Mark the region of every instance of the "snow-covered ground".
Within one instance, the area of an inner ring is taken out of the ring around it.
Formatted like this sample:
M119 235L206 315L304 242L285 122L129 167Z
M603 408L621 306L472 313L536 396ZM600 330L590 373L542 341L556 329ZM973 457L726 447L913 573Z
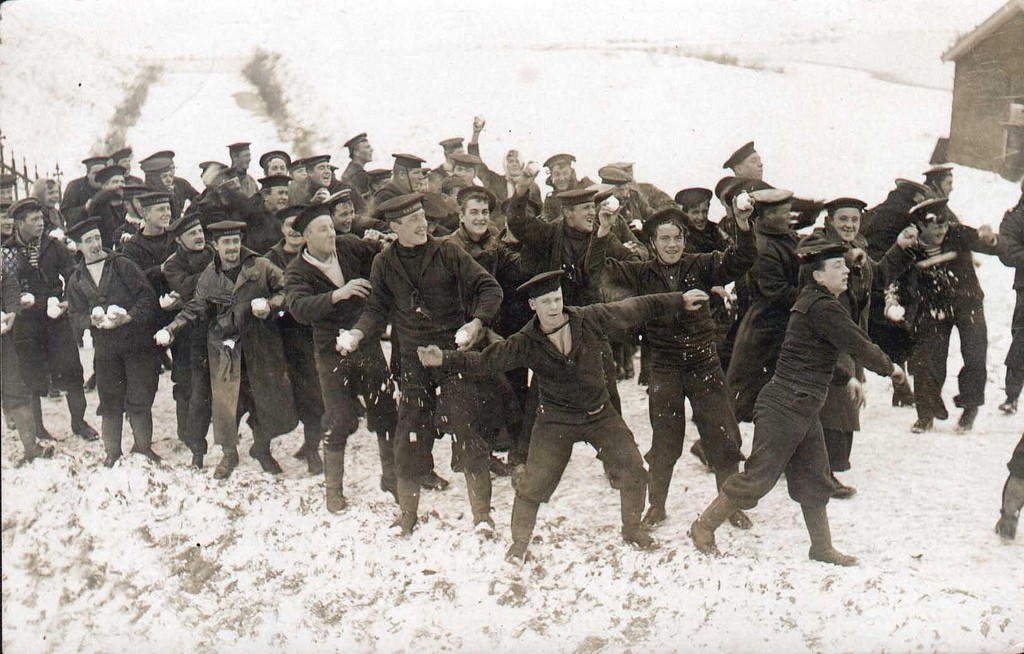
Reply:
M434 448L439 471L455 483L446 493L425 493L421 527L409 541L393 541L386 532L395 506L377 487L376 440L363 430L349 444L346 487L351 509L339 517L325 513L322 484L289 455L301 441L299 432L277 439L273 449L286 474L271 479L248 457L228 483L212 481L213 453L201 474L187 469L188 453L176 440L169 378L163 376L156 408L156 446L168 463L158 468L131 456L110 471L100 467L101 447L72 438L63 401L43 400L48 426L62 438L56 459L15 469L21 446L6 427L2 441L3 649L10 651L685 651L1012 652L1024 649L1024 560L1021 543L1003 544L992 532L1009 455L1024 426L1024 419L998 414L1012 306L1012 273L993 258L978 257L989 325L988 398L972 435L955 435L951 420L927 435L910 435L914 412L888 406L889 383L873 376L847 482L859 487L855 499L830 504L836 544L861 558L860 568L838 569L810 562L800 512L779 488L754 511L750 533L723 527L718 540L729 556L711 561L695 552L684 533L713 495L713 481L688 454L678 464L659 551L643 554L621 544L617 501L589 447L581 445L550 505L542 509L532 561L520 570L503 563L512 495L507 478L494 482L498 541L480 541L471 531L463 481L450 473L448 440ZM257 46L280 55L276 75L290 100L289 115L343 165L342 143L355 132L368 131L382 166L391 152L411 151L439 163L441 137L468 133L473 114L488 117L481 149L494 164L510 146L536 160L563 149L576 153L583 175L610 161L635 160L638 177L673 192L682 186L715 184L727 154L752 138L765 158L767 180L811 197L857 194L874 205L900 176L917 177L949 124L951 67L937 61L955 34L981 22L1000 2L727 2L715 4L645 2L602 13L575 3L520 7L457 2L448 9L397 2L385 13L370 3L219 3L168 3L128 13L107 2L16 2L4 3L0 52L0 119L10 147L68 170L110 133L111 121L145 65L161 67L126 137L139 156L164 147L177 151L179 173L197 182L197 161L224 158L226 143L250 139L255 153L290 146L241 71ZM952 206L967 223L996 225L1020 189L992 174L957 167ZM651 442L645 394L633 381L621 383L625 414L643 452ZM662 52L665 43L703 44L764 65L761 71ZM959 358L954 337L945 397L954 395ZM878 73L899 74L910 84L886 82Z

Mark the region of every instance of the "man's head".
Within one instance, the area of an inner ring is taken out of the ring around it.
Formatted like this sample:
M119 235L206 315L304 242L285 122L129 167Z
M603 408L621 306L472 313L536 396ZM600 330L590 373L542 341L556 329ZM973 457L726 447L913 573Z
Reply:
M475 155L464 153L455 153L450 158L453 167L452 172L453 176L460 178L467 186L472 185L475 179L477 167L483 162Z
M164 156L164 151L150 156L140 162L140 168L145 174L147 182L165 189L169 191L173 189L174 183L175 169L172 157Z
M14 232L14 222L9 212L10 204L4 201L0 201L0 236L6 239Z
M925 200L931 193L930 187L920 183L904 178L896 178L895 183L896 189L901 191L906 199L910 201L911 205L916 205Z
M370 192L374 193L386 184L388 180L392 177L392 171L388 169L372 169L367 172L369 179Z
M289 185L292 179L286 175L272 175L260 179L261 188L260 191L264 208L271 213L276 213L288 205Z
M129 147L125 147L116 151L110 155L110 160L114 165L118 165L122 167L127 171L130 171L133 157L133 150Z
M733 170L735 176L760 180L763 179L763 164L760 156L755 149L753 140L746 144L733 153L723 164L723 168L728 168Z
M305 160L309 180L314 188L328 188L334 180L333 173L333 169L330 163L330 155L318 155Z
M914 206L909 212L912 220L919 230L918 240L924 246L937 246L943 242L949 229L949 215L947 207L948 198L931 198L923 201Z
M925 184L929 189L929 196L935 198L949 198L953 187L953 169L949 166L935 166L924 172Z
M328 205L335 230L339 234L346 234L351 233L354 220L356 213L352 197L352 191L348 189L343 189L327 198L324 204Z
M125 185L125 170L122 166L110 165L99 171L96 175L96 179L103 191L113 191L117 198L123 199L123 189Z
M565 272L561 270L556 270L538 274L517 288L517 292L527 294L529 307L535 311L543 331L550 331L564 322L563 294L561 284Z
M463 145L464 139L460 137L454 137L441 140L438 144L442 147L446 163L451 164L451 156L456 153L464 152L464 148Z
M698 187L693 187L680 190L675 196L674 200L679 206L689 226L697 231L701 231L707 226L710 201L713 195L711 190Z
M45 228L45 222L43 214L43 208L40 202L34 198L25 198L11 205L8 213L14 224L14 230L23 242L34 242L42 236Z
M422 192L426 181L426 173L421 166L426 162L416 155L401 153L391 155L395 158L392 174L392 179L397 186L408 193Z
M307 179L309 176L309 172L306 166L308 159L295 159L289 166L289 172L293 180L300 183Z
M250 143L244 142L229 144L228 148L231 164L231 166L235 171L243 173L247 171L251 162L251 156Z
M644 226L644 237L660 262L666 265L674 265L679 262L683 255L685 249L687 216L684 212L673 207L669 207L655 212L647 221Z
M292 228L304 240L307 250L314 256L320 258L327 258L336 250L336 232L331 214L331 207L326 203L303 207L294 218Z
M226 220L210 224L207 228L213 240L213 245L217 253L222 267L230 269L240 264L242 245L242 232L246 226L244 222Z
M826 288L831 294L838 296L847 289L849 271L845 259L848 249L847 245L830 240L824 233L813 233L800 241L797 250L797 255L801 265L800 276L806 283L812 281Z
M459 222L472 240L476 241L483 237L491 226L491 214L496 207L497 202L495 196L486 188L479 186L470 186L461 189L457 194L457 198L460 209Z
M364 165L373 160L373 148L369 141L366 133L361 133L347 140L344 145L348 150L349 156L351 160L359 164Z
M596 208L594 202L594 197L597 192L593 189L578 189L559 193L555 196L561 201L563 221L566 226L579 232L590 233L594 230L596 219Z
M140 212L140 217L144 220L146 233L151 234L162 234L168 229L171 219L170 194L165 192L151 192L137 196L137 202Z
M274 150L263 154L259 159L259 164L266 177L275 176L289 176L289 168L291 164L291 157L285 152L281 150Z
M612 188L612 193L620 202L624 202L628 198L630 191L630 185L631 178L629 174L622 170L612 165L607 165L600 168L598 172L602 184L610 185Z
M105 156L93 156L85 159L82 162L86 169L86 177L90 186L99 190L100 185L96 180L95 175L101 170L111 164L109 157Z
M506 176L512 179L516 179L522 175L525 166L521 160L519 151L515 149L511 149L506 152L504 168Z
M198 213L190 213L182 217L170 226L169 230L179 244L185 249L189 251L200 251L204 249L206 244L205 233Z
M82 254L86 264L90 264L105 258L106 254L103 250L103 245L99 218L91 217L77 223L68 230L67 237L74 241Z
M414 247L425 244L428 239L428 224L425 210L423 206L423 195L419 193L412 193L393 198L381 204L378 209L383 215L398 238L399 244L405 247Z
M780 189L766 189L751 192L750 196L754 203L754 209L758 222L771 230L778 232L789 230L790 224L793 192Z
M550 157L544 162L544 166L548 168L551 184L555 191L559 193L567 191L576 180L576 174L572 164L577 160L573 155L565 153L560 153Z
M866 203L856 198L843 197L832 200L825 204L826 216L825 221L826 227L834 231L842 241L849 243L853 241L859 232L863 210L866 208Z

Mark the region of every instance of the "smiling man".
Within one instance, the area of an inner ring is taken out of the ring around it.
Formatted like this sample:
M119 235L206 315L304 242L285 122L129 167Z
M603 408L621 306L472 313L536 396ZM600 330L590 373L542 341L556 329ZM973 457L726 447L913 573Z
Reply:
M819 413L840 354L847 353L867 368L883 376L903 377L903 371L892 363L853 320L838 298L846 289L849 273L844 257L848 248L821 237L809 237L802 242L799 251L802 278L807 280L794 304L774 376L758 394L753 445L743 471L726 479L719 494L690 527L690 535L697 549L707 554L719 554L713 532L738 509L752 509L776 484L784 471L790 496L800 504L811 541L809 557L813 560L844 566L856 565L857 559L833 548L826 507L833 490Z

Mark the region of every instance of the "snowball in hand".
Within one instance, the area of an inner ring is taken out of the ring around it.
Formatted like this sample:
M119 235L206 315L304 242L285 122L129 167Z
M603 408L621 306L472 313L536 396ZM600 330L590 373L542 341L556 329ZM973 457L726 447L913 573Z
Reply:
M899 322L905 317L905 309L902 305L896 304L892 304L887 306L884 313L887 319L894 322Z
M62 311L59 305L59 298L50 296L47 301L47 316L52 319L60 318Z
M354 337L350 331L343 329L339 331L336 343L338 349L344 351L353 351L356 345Z
M264 298L254 298L251 302L251 307L254 312L258 311L261 312L269 311L269 302Z
M534 161L529 161L524 168L524 174L529 177L535 176L540 172L540 167L538 163Z
M21 305L24 307L29 307L34 306L35 302L35 298L33 294L28 292L21 293Z
M108 307L106 312L106 316L108 320L113 321L119 316L123 316L127 315L127 311L123 308L117 305L113 304Z
M175 304L176 300L174 297L169 294L164 294L160 296L159 301L160 307L165 310L170 308Z
M470 341L470 336L468 331L464 329L459 329L455 335L455 344L460 347L467 345Z
M92 317L98 320L105 316L105 312L103 308L99 306L97 306L92 309L91 314Z
M742 211L749 211L752 207L751 200L749 194L746 192L741 192L736 198L736 208Z
M170 334L167 329L160 329L155 336L155 340L158 345L163 346L170 344L171 338Z
M608 210L614 212L618 210L621 206L619 201L614 195L607 198L607 199L602 202L602 206Z

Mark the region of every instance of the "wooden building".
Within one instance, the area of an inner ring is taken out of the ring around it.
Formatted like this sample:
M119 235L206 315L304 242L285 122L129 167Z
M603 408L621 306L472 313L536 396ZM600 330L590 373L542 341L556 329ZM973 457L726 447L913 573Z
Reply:
M960 38L942 57L943 62L955 62L955 72L950 133L947 156L949 161L998 173L1014 181L1024 178L1024 0L1010 0L983 23Z

